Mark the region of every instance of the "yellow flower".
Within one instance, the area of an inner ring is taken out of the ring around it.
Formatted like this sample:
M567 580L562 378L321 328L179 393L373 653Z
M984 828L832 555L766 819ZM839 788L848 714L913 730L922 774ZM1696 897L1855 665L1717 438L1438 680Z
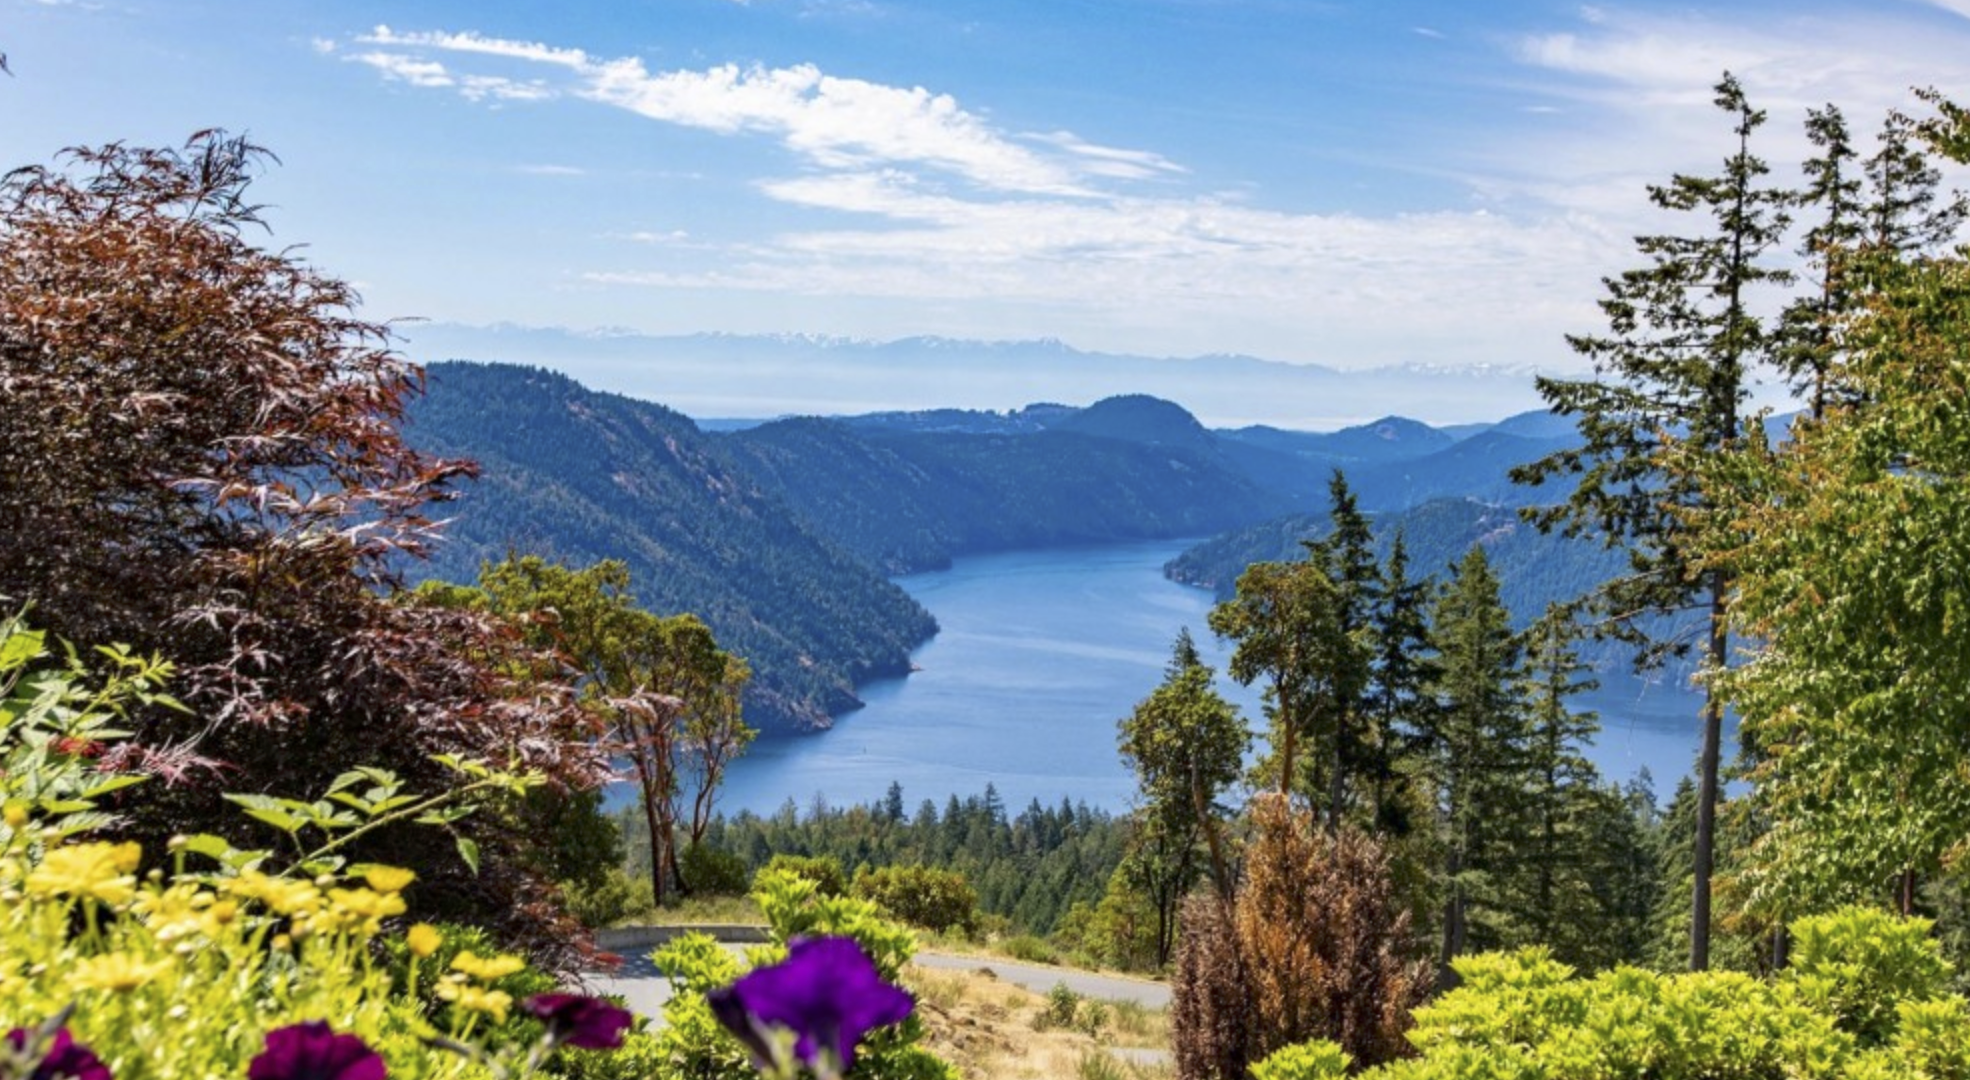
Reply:
M404 899L394 893L381 893L366 889L329 889L328 898L332 908L369 919L378 919L404 913L406 909Z
M47 853L42 863L27 874L26 887L31 894L43 896L67 895L90 898L112 905L128 902L134 895L135 879L133 873L141 859L141 846L134 842L120 843L93 842L55 848Z
M405 936L407 947L415 957L426 958L433 954L442 944L442 933L435 927L426 923L416 923L409 928Z
M318 909L322 900L321 893L312 883L270 876L256 870L245 870L238 877L225 880L221 886L238 896L258 901L276 914L292 916L305 915Z
M463 951L453 959L451 967L481 981L490 982L525 969L525 961L513 955L499 955L484 959L469 951Z
M512 1000L510 995L501 991L484 989L467 983L447 981L439 984L437 988L438 996L453 1003L459 1009L490 1014L497 1022L504 1022Z
M0 818L8 828L17 830L21 828L27 823L29 816L27 807L19 802L10 802L5 805L4 810L0 810Z
M412 870L391 866L377 865L366 868L363 873L363 878L370 888L379 892L390 893L400 892L415 880L416 874Z
M70 981L80 986L121 993L129 991L145 984L169 971L173 965L169 958L148 962L139 960L125 953L117 952L83 959L77 962L69 977Z

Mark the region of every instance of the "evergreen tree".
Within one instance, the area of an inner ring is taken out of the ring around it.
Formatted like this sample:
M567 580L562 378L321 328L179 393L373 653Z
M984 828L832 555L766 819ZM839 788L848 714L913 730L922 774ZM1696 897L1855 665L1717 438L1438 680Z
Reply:
M1430 722L1426 714L1433 706L1426 691L1433 671L1429 658L1428 609L1434 584L1433 579L1411 580L1405 538L1398 530L1382 572L1383 587L1373 629L1374 667L1367 705L1375 738L1372 765L1367 777L1373 788L1372 826L1375 832L1400 838L1414 827L1404 789L1408 780L1404 760L1416 754L1418 741Z
M1440 704L1426 738L1444 842L1444 908L1440 958L1445 978L1450 978L1449 960L1473 948L1500 944L1496 879L1512 870L1512 848L1524 840L1526 722L1519 693L1520 649L1499 596L1497 580L1481 547L1473 547L1457 566L1434 608L1431 633L1437 649L1437 668L1433 691ZM1473 907L1485 909L1473 925Z
M1702 612L1703 661L1714 670L1726 667L1728 643L1724 610L1732 587L1725 569L1700 566L1699 538L1687 515L1704 507L1707 497L1699 482L1666 466L1668 446L1699 455L1729 455L1739 448L1741 413L1754 366L1770 360L1776 337L1758 316L1759 290L1791 279L1768 258L1783 236L1793 195L1766 185L1767 165L1751 152L1751 141L1766 115L1750 107L1737 81L1727 74L1717 87L1716 104L1733 119L1736 148L1716 177L1677 176L1648 190L1652 203L1665 210L1696 216L1703 227L1692 235L1659 235L1637 238L1648 264L1606 281L1607 336L1570 336L1570 345L1594 362L1597 377L1587 380L1539 379L1539 389L1556 413L1577 417L1582 443L1514 471L1514 479L1533 484L1574 477L1576 486L1564 502L1526 511L1539 528L1598 537L1627 552L1631 572L1605 586L1596 597L1604 630L1638 645L1638 662L1648 666L1689 648L1681 620L1667 630L1645 616ZM1722 720L1722 702L1711 692L1702 711L1689 963L1693 970L1707 967Z
M1598 773L1582 752L1599 728L1598 716L1590 712L1574 712L1569 699L1596 687L1573 646L1577 631L1569 608L1552 604L1525 634L1526 778L1530 832L1524 843L1524 865L1515 882L1516 915L1530 943L1547 943L1562 960L1580 964L1594 953L1609 913L1594 887L1594 847L1608 840L1591 829L1595 815L1606 811Z
M1343 636L1362 641L1373 641L1375 620L1384 596L1384 579L1374 553L1374 536L1342 471L1336 468L1331 475L1328 487L1331 529L1324 538L1306 544L1312 560L1323 568L1335 586L1338 629ZM1372 814L1380 811L1384 786L1392 771L1388 733L1381 724L1372 682L1364 676L1337 716L1334 764L1327 777L1328 820L1337 823L1350 806L1367 796Z

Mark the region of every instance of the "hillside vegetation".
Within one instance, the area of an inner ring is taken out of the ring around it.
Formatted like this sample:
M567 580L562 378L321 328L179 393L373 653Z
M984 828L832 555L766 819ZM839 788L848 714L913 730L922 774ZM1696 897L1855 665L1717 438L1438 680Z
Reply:
M827 726L829 716L856 707L855 686L866 679L907 672L909 652L936 630L933 617L894 584L817 533L745 475L732 470L690 420L658 405L588 390L562 375L512 366L448 363L431 367L429 392L412 406L406 440L430 453L475 458L483 471L454 507L455 518L429 561L408 566L413 577L470 582L483 561L497 561L513 550L540 553L576 566L617 558L629 567L637 599L653 611L695 613L712 628L721 644L750 661L755 674L745 703L752 722L783 728Z

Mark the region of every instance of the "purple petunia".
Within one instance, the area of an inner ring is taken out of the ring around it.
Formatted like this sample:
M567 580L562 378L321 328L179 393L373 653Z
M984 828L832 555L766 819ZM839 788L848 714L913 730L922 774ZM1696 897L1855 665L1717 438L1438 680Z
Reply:
M66 1027L56 1031L40 1061L32 1070L24 1075L24 1080L112 1080L112 1073L89 1048L74 1041ZM5 1039L10 1051L17 1055L25 1049L32 1034L27 1030L16 1028L8 1032Z
M549 1037L554 1044L586 1049L615 1049L622 1046L625 1033L632 1023L632 1016L628 1011L596 998L564 993L544 993L529 998L521 1005L524 1011L542 1021L547 1027Z
M253 1059L248 1068L248 1080L385 1080L387 1073L384 1061L355 1034L334 1034L326 1022L310 1021L270 1031L265 1037L265 1049Z
M833 937L790 941L788 958L780 964L752 971L728 988L707 995L712 1009L720 1022L746 1044L760 1068L775 1064L771 1031L777 1028L794 1033L794 1055L809 1068L822 1064L823 1054L831 1055L824 1064L845 1070L852 1062L854 1048L870 1029L906 1020L914 1005L908 993L882 980L875 966L852 938Z

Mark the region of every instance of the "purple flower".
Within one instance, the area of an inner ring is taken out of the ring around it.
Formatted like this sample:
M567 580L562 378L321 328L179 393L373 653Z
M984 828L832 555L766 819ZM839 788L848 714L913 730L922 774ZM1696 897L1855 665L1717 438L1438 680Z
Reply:
M24 1080L58 1080L63 1077L78 1080L112 1080L111 1072L88 1047L74 1041L69 1031L64 1027L56 1031L39 1063L25 1075ZM10 1030L5 1037L9 1050L17 1055L25 1050L32 1034L26 1028Z
M530 997L522 1005L523 1010L546 1024L549 1037L555 1045L566 1045L584 1049L615 1049L622 1046L625 1033L632 1023L632 1016L628 1011L596 998L564 993L545 993Z
M752 971L727 988L707 995L713 1014L746 1045L761 1068L776 1065L772 1029L788 1030L795 1036L794 1055L804 1064L816 1068L824 1053L831 1056L824 1065L845 1070L852 1062L854 1048L868 1031L879 1026L901 1022L910 1015L914 1002L906 992L883 981L872 963L853 939L837 937L790 941L788 958L780 964Z
M265 1049L253 1059L248 1068L248 1080L385 1080L387 1073L384 1061L355 1034L334 1034L326 1022L309 1021L268 1032L265 1038Z

